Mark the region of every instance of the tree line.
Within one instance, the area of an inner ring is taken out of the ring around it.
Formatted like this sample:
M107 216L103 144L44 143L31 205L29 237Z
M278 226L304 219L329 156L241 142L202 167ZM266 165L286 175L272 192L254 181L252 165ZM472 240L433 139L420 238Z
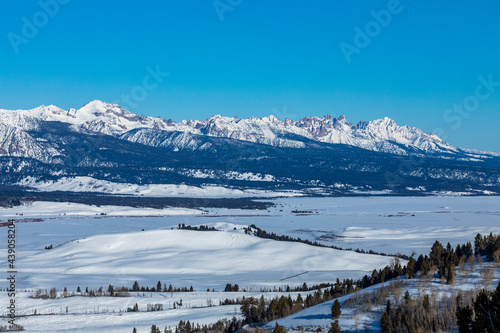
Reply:
M398 257L402 259L409 260L411 257L403 254L389 254L378 252L372 250L366 251L361 249L357 249L353 250L352 248L345 249L334 245L326 245L316 241L311 241L306 239L296 238L286 235L277 235L274 233L269 233L259 228L254 224L253 224L248 227L245 230L247 234L252 234L260 238L276 240L277 241L298 242L313 246L320 247L328 248L345 251L353 251L359 253L386 256Z

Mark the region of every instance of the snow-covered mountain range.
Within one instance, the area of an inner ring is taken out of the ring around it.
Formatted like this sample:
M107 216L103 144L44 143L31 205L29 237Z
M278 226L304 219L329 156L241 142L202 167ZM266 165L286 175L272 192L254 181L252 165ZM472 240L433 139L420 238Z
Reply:
M370 150L405 155L411 152L430 153L455 153L464 151L456 148L441 140L437 135L426 133L417 128L406 126L399 126L389 117L351 125L343 115L337 118L327 115L322 118L314 117L306 117L297 121L289 119L280 120L274 116L259 118L253 117L241 119L216 115L202 121L192 120L177 122L163 119L137 115L126 110L115 104L110 104L95 100L78 109L64 110L52 105L39 107L29 110L0 110L0 155L29 157L44 161L60 153L57 146L50 142L34 138L30 133L42 129L45 122L59 122L68 124L71 130L80 133L96 133L109 135L130 141L152 146L169 147L175 149L203 149L208 147L196 143L195 136L221 137L281 147L306 148L307 142L314 141L329 144L344 144Z
M180 189L179 195L202 192L183 189L209 189L220 188L229 193L279 193L315 195L340 195L349 194L400 195L431 194L445 192L476 194L500 194L500 154L474 151L453 147L436 136L410 126L399 126L389 117L351 125L344 116L307 117L297 121L289 119L280 120L274 116L241 119L216 115L204 120L186 120L179 122L133 114L115 104L93 101L78 109L63 110L54 106L42 106L29 110L0 110L0 200L3 186L19 186L46 191L95 192L115 193L119 187L123 193L164 195L173 188Z

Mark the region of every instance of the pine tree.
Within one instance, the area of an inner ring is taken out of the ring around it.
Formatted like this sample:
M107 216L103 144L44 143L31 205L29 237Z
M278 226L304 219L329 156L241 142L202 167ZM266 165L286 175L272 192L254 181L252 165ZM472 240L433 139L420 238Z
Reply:
M337 319L340 317L341 313L341 307L339 301L336 299L333 304L331 309L331 313L332 319Z
M432 245L430 254L429 255L432 262L433 263L438 267L438 269L442 267L443 263L444 248L440 242L436 240L434 244Z
M328 333L342 333L341 329L340 328L339 322L340 321L336 320L332 322L331 325L330 330L329 328Z
M428 273L430 269L430 266L429 261L427 256L425 256L422 262L421 268L421 272L423 276L426 276Z
M381 332L384 333L391 333L392 331L391 326L392 328L392 324L390 318L390 317L387 311L383 314L381 322Z
M400 330L402 323L402 314L401 309L399 306L396 310L394 317L392 321L392 327L396 332L400 332Z
M133 331L132 333L137 333L137 330L134 326Z
M413 258L410 258L410 260L408 262L406 270L406 275L408 279L414 278L413 277L415 273L415 270L416 262Z
M411 296L408 290L405 292L404 299L406 303L407 303L411 301Z

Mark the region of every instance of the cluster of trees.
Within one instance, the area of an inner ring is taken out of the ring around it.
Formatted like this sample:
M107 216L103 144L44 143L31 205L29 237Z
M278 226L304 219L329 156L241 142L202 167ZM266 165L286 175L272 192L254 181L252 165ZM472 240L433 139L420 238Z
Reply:
M449 284L453 283L454 279L454 275L455 269L459 262L459 254L452 247L449 242L445 249L440 242L436 241L432 246L429 255L430 262L430 266L434 265L437 269L438 276L441 278L444 277ZM422 273L423 275L427 275L431 267L424 266Z
M448 283L452 283L454 278L454 269L460 262L460 257L467 261L474 253L470 242L462 245L458 245L454 250L449 242L445 248L438 240L432 246L429 255L420 255L416 261L413 257L409 258L407 265L402 267L397 260L392 263L391 267L387 266L383 269L378 271L374 270L371 276L365 276L362 280L362 286L363 288L389 280L399 276L404 275L409 279L413 278L418 271L425 277L430 271L437 271L439 277L445 278Z
M51 288L49 292L47 292L47 289L40 289L36 290L35 294L31 296L31 298L38 299L53 299L57 298L57 289L55 288Z
M107 289L105 289L102 287L96 290L90 290L87 286L84 291L78 286L76 290L77 291L69 292L65 286L62 293L58 293L57 288L51 288L49 292L45 289L40 289L36 290L34 295L31 296L31 298L40 299L54 299L58 297L63 297L63 298L76 296L95 297L109 296L110 297L127 297L131 295L128 288L123 286L116 289L113 285L109 285Z
M336 283L329 288L323 288L323 291L318 289L315 293L307 295L304 300L300 293L296 300L292 300L290 296L286 297L285 296L277 297L266 303L263 297L256 299L252 297L248 298L243 298L240 309L245 319L244 323L265 323L285 317L298 312L306 308L349 294L377 283L384 282L388 280L405 274L406 266L402 268L397 257L390 266L386 266L381 272L375 271L378 279L372 279L366 275L360 280L347 279L341 280L337 279ZM305 283L305 289L307 290Z
M269 233L263 230L253 224L246 228L245 229L246 233L255 235L260 238L268 239L272 239L278 241L298 242L314 246L334 249L348 251L352 251L360 253L377 255L386 256L392 256L401 258L407 260L411 258L407 255L399 254L395 254L391 255L370 250L368 251L357 249L354 250L350 248L346 249L337 246L331 245L327 245L320 243L316 241L313 242L308 240L304 240L300 238L296 238L285 235L277 235L273 233Z
M184 223L178 225L178 229L180 230L184 230L203 231L219 231L214 227L210 227L206 225L202 225L198 227L196 226L185 225Z
M245 318L245 323L265 323L291 315L304 309L359 290L362 284L361 280L355 281L351 279L345 279L341 281L337 278L337 282L329 288L323 288L322 291L318 289L312 294L308 294L304 299L300 293L295 301L290 297L280 296L276 297L269 302L265 301L263 296L259 299L251 297L242 299L240 310Z
M494 260L500 262L500 235L494 235L491 233L487 236L483 236L478 233L475 238L474 243L474 250L470 242L461 245L457 245L454 250L449 242L445 248L438 240L432 245L429 257L424 257L420 256L415 267L416 271L421 270L422 275L427 275L433 267L437 268L438 277L444 277L448 283L453 283L454 277L455 267L459 265L460 260L466 261L474 255L484 257L489 261Z
M0 192L0 207L6 208L10 208L21 205L21 202L19 198L15 197L3 196Z
M275 287L271 289L265 288L260 288L260 292L304 292L322 289L327 288L334 286L334 284L330 283L323 283L311 286L308 286L305 282L301 286L291 287L288 285L281 287ZM227 283L225 287L224 292L246 292L246 289L240 289L238 284L232 285L231 283ZM207 289L207 293L211 290ZM341 282L336 282L339 283Z
M474 299L471 295L475 291L470 291L466 293L459 292L458 295L443 295L439 298L437 294L425 294L412 299L409 293L405 294L404 301L394 308L391 306L391 302L387 301L386 309L381 320L381 333L410 332L433 332L454 331L458 328L459 333L491 333L500 332L500 283L495 291L481 290Z
M232 284L228 283L225 288L224 292L238 292L239 290L239 286L240 285L236 284L233 286Z
M410 265L406 266L401 266L400 262L396 258L390 266L388 265L382 269L378 270L374 270L370 276L366 275L355 285L359 288L366 288L379 283L385 282L392 279L406 274ZM413 260L411 257L409 261Z
M230 320L220 320L214 324L208 325L190 324L188 320L187 322L180 321L174 333L182 333L205 332L223 332L227 333L239 331L243 326L243 322L235 317Z
M202 325L193 323L190 323L190 321L185 321L181 320L175 328L165 327L162 331L158 325L152 325L150 332L153 333L184 333L205 332L230 333L235 332L239 330L243 327L243 322L235 317L230 320L224 319L220 320L213 324L207 325L206 324ZM137 329L134 327L132 333L137 333Z
M292 300L290 296L287 297L283 296L274 298L268 303L265 301L263 296L259 299L251 297L247 298L244 298L240 309L245 319L244 323L266 323L292 314L302 310L305 305L304 301L301 295L299 294L297 300ZM316 294L318 299L317 304L319 304L323 298L321 294L317 290Z
M391 308L390 300L387 304L386 309L381 320L381 328L383 333L401 332L436 331L447 331L459 328L459 332L500 332L500 283L494 293L484 289L477 294L475 300L470 297L465 300L461 292L457 295L443 296L439 303L435 294L431 298L428 293L413 300L407 290L404 298L404 302L398 305L396 309ZM438 276L451 284L454 280L455 267L467 261L472 268L475 263L475 254L481 259L482 255L488 260L500 261L499 254L500 241L498 235L482 236L478 234L475 239L473 248L470 242L461 245L457 245L455 249L448 243L446 249L438 240L434 243L428 256L420 256L417 261L408 263L406 270L420 271L422 277L437 272ZM488 285L491 280L486 279ZM484 269L481 274L488 271Z
M381 320L381 329L382 333L417 332L438 332L449 331L453 329L455 325L454 314L455 304L452 297L446 298L444 297L440 300L443 304L439 304L435 298L431 303L431 299L428 294L412 299L408 291L404 295L404 301L397 305L394 309L388 299L386 308Z
M161 281L158 281L156 287L148 287L140 286L138 282L136 280L130 290L130 291L137 292L193 292L194 290L193 286L187 287L176 288L171 286L171 283L167 288L166 283L162 285Z
M456 312L457 322L460 333L473 332L487 332L489 333L500 332L500 282L494 292L492 291L483 290L478 293L475 299L470 304L464 305L461 297L458 297L458 304Z
M494 235L491 233L487 236L482 236L478 233L475 238L474 243L474 250L476 255L484 256L489 260L494 260L498 262L500 258L500 235Z

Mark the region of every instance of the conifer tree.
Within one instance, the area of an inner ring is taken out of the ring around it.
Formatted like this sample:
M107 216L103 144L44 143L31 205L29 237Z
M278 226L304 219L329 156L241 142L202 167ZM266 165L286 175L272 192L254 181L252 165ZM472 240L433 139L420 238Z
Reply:
M158 281L156 289L156 291L160 292L162 289L162 285L160 281Z
M415 273L416 261L412 258L409 259L406 270L406 275L408 279L414 278L413 277Z
M341 307L339 301L336 299L333 304L331 309L331 313L332 319L337 319L340 317L341 313Z
M405 292L404 299L406 303L407 303L411 301L411 296L408 290Z
M340 328L339 322L338 320L334 320L331 324L331 326L329 330L328 329L328 333L342 333L341 329Z
M390 318L390 317L387 311L385 311L382 317L381 324L381 332L384 333L391 333L392 331L391 327L392 325Z

